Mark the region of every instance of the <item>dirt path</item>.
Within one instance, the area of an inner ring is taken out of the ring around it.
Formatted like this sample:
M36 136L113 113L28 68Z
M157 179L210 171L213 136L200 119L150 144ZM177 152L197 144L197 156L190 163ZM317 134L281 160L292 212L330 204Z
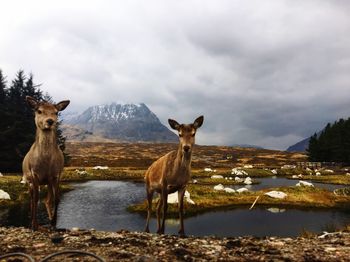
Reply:
M102 257L107 261L248 261L350 261L350 232L335 233L324 237L317 236L309 238L257 238L249 237L227 238L217 238L213 237L203 238L194 237L182 238L175 236L150 234L137 232L129 232L125 231L117 232L81 231L46 231L32 232L27 228L0 227L0 256L12 252L24 252L34 257L37 261L52 253L63 250L74 249L89 251ZM95 261L82 257L67 261ZM62 256L57 260L49 261L62 261Z

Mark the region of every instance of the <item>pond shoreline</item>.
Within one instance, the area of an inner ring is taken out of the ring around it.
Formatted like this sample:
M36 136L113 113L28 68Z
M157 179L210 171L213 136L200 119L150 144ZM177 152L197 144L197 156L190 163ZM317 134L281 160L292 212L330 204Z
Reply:
M271 237L259 238L246 236L221 238L215 237L192 237L182 238L172 235L160 235L138 232L120 231L116 232L68 230L61 230L55 231L42 228L37 232L21 227L0 227L0 255L16 252L22 252L30 255L38 261L48 255L63 250L74 250L87 251L102 257L107 261L192 261L196 260L205 261L219 260L224 261L267 261L271 260L276 261L345 261L349 259L350 245L350 230L321 236L312 235L308 237L286 238ZM85 261L86 257L80 257L79 261Z

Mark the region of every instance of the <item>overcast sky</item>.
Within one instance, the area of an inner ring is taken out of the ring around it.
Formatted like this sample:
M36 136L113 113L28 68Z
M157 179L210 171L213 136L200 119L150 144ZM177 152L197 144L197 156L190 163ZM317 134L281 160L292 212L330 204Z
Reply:
M167 119L172 118L186 123L203 114L206 122L196 136L199 144L252 144L270 148L283 149L323 128L328 121L350 117L350 1L323 0L227 1L182 0L136 1L13 1L2 1L0 19L0 67L10 81L19 69L34 73L34 80L57 101L64 99L71 99L70 111L82 111L92 105L114 102L144 102L167 126Z

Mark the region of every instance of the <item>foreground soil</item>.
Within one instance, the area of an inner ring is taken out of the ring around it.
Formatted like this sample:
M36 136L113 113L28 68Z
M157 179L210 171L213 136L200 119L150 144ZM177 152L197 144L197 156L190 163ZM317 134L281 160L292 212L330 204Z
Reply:
M350 261L350 232L343 232L333 233L326 236L316 236L293 238L279 238L275 237L263 238L244 237L230 238L202 237L204 238L193 237L181 238L175 236L150 234L138 232L129 232L125 231L115 232L80 231L58 231L42 230L35 232L25 228L12 228L0 227L0 256L12 252L23 252L30 255L38 261L48 255L57 251L77 249L91 252L102 257L107 261ZM86 257L75 257L65 261L97 261L90 260ZM63 257L56 258L62 261Z

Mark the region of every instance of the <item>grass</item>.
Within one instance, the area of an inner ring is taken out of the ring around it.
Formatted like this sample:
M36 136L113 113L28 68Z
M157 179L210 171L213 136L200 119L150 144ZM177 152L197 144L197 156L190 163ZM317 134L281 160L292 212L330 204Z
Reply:
M350 196L336 196L331 192L323 189L310 187L286 187L276 188L273 190L278 190L287 194L287 197L283 200L271 198L263 194L273 189L271 189L252 192L248 192L240 194L236 193L227 193L223 191L214 191L211 186L197 185L189 185L188 190L191 195L191 199L197 204L193 205L185 203L185 216L192 216L204 212L246 206L248 209L259 195L260 197L256 204L262 206L287 207L318 208L344 208L350 206ZM144 202L127 207L130 212L146 213L147 204L145 200ZM169 205L168 213L169 217L177 217L178 212L176 203ZM156 203L153 206L153 211L155 211Z
M11 174L13 175L5 175L2 177L0 177L0 189L4 190L6 192L10 195L11 200L7 200L1 199L0 202L0 208L9 206L17 204L21 202L29 201L29 199L28 186L20 183L21 177L20 175L15 175ZM69 191L73 189L70 185L61 184L60 187L61 192L65 192ZM41 187L40 196L42 198L46 196L47 191L46 187Z

